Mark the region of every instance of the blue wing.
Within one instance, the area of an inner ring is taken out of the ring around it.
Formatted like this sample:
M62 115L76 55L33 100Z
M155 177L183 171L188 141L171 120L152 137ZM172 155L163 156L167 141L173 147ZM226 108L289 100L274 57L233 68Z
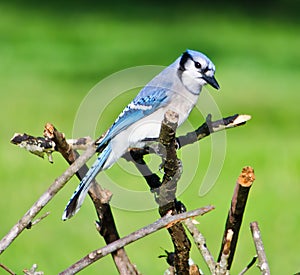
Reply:
M170 91L166 88L161 88L145 86L133 101L125 107L125 108L115 121L104 137L99 141L98 146L98 151L101 151L101 148L114 137L122 131L137 121L151 114L156 110L164 106L168 103L169 97L168 95Z

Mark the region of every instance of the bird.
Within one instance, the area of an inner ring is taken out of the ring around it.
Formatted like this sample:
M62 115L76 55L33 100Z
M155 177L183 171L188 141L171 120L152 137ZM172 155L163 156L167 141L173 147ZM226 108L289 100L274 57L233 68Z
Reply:
M220 87L215 77L215 66L211 60L203 53L193 50L187 49L170 65L164 69L147 84L143 87L137 95L123 110L103 137L96 141L98 155L97 159L83 178L67 205L62 216L62 220L67 220L76 214L79 210L87 194L93 180L99 172L103 171L109 168L131 148L142 148L147 145L147 141L152 140L159 137L161 125L165 113L169 110L176 112L179 116L178 127L187 119L191 111L196 104L203 86L208 84L219 91Z

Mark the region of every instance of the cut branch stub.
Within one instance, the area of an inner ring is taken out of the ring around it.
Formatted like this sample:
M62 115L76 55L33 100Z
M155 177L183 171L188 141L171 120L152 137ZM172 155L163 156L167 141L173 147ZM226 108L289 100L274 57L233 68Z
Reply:
M213 121L210 119L212 118L210 114L206 117L206 122L204 123L194 131L190 132L183 136L178 137L177 139L178 147L180 148L188 144L191 144L200 140L208 136L213 133L220 131L229 129L244 125L248 121L251 119L251 115L240 115L238 114L231 116L226 117L219 120Z
M171 111L167 111L165 115L164 119L161 125L161 129L159 139L160 143L164 146L161 147L166 151L161 155L165 155L165 159L163 160L164 174L162 184L159 189L158 203L160 207L160 213L163 217L166 213L171 210L175 210L174 199L175 201L176 195L177 183L180 177L182 172L180 162L177 156L175 140L175 136L179 117L177 113Z
M249 192L253 182L255 179L254 171L252 167L248 166L243 168L241 173L238 178L236 184L231 202L231 206L228 214L224 232L222 243L218 259L218 263L220 261L223 253L224 247L226 244L226 238L228 230L233 230L233 235L230 246L230 254L228 258L228 265L227 269L230 270L234 255L237 243L240 228L242 221L245 208Z

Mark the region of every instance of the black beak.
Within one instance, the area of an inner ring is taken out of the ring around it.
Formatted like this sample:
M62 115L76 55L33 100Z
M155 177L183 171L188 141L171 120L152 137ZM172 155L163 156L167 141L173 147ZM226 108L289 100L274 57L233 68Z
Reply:
M210 76L203 75L202 78L210 85L214 88L218 90L219 90L220 87L217 81L214 76L210 77Z

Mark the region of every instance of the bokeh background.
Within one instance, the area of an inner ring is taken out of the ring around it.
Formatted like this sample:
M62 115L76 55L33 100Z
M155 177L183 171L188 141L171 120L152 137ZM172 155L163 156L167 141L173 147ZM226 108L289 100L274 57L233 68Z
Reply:
M45 122L53 122L68 138L72 136L74 119L80 104L90 89L103 78L119 70L138 65L168 65L187 48L203 51L213 60L217 68L216 76L221 86L221 91L217 93L208 88L224 116L240 113L252 114L253 119L245 126L227 132L226 159L217 181L212 190L204 197L198 197L199 186L210 159L209 138L200 143L201 157L195 178L180 198L191 209L209 204L216 205L216 210L200 219L199 227L207 239L207 244L213 254L217 257L227 213L236 179L244 165L254 166L257 178L250 193L231 274L239 273L256 253L248 224L256 219L259 223L272 274L293 274L300 271L299 250L300 235L299 186L300 171L299 120L300 84L299 80L300 66L299 6L296 1L254 1L242 4L238 1L191 2L177 1L143 3L139 1L102 3L89 1L48 2L32 1L3 1L0 5L0 73L1 95L0 122L1 128L0 145L1 189L0 212L1 221L0 234L1 239L24 213L47 188L51 182L67 168L67 163L56 153L53 165L10 144L9 140L16 131L40 136ZM34 228L26 231L1 255L0 261L18 273L35 263L47 274L56 274L89 252L104 245L94 227L95 213L88 198L77 217L65 223L60 220L63 209L78 182L74 177L67 185L43 211L51 211L51 215ZM161 231L126 247L129 256L143 274L162 274L167 267L166 261L156 258L163 252L161 248L172 250L172 244L166 231ZM157 219L158 215L156 210L138 212L113 209L120 234L123 236ZM110 257L106 257L87 269L81 274L118 274ZM130 100L128 96L122 104L116 104L99 127L99 135ZM121 170L115 169L109 172L125 185L133 179ZM206 267L194 246L191 257L207 273ZM193 112L191 118L195 125L201 124L204 119ZM135 179L134 184L147 190L143 179ZM188 150L191 161L184 166L193 165L193 146ZM247 274L259 274L258 268L253 267Z

